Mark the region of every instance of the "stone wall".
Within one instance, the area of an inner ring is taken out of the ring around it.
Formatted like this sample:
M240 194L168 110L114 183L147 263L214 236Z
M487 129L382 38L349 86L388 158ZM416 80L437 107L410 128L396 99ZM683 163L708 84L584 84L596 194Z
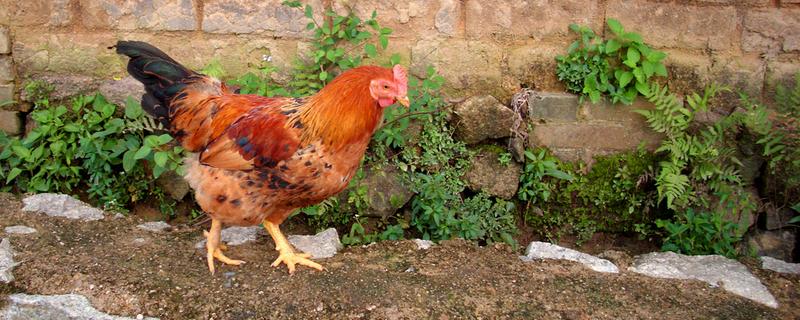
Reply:
M754 96L760 96L772 87L775 80L785 79L800 70L800 1L796 0L563 0L495 1L473 0L309 0L316 9L326 6L338 12L353 10L365 17L376 9L380 22L394 30L386 56L398 52L415 75L422 76L427 65L434 65L447 79L447 93L454 101L478 94L491 94L505 104L520 87L533 88L540 92L563 92L563 87L555 78L555 56L562 53L573 38L567 28L570 23L585 24L601 34L606 18L618 18L627 29L638 32L654 47L668 52L669 83L674 92L685 92L715 81L739 87ZM288 68L297 54L306 51L309 39L304 27L306 21L301 12L281 6L281 0L0 0L0 101L14 86L7 84L15 66L19 79L42 78L67 80L66 87L91 90L101 84L98 79L124 78L124 60L107 47L122 39L136 39L151 42L190 67L198 69L216 57L230 74L242 73L268 55L279 68ZM579 106L576 101L565 113L540 115L549 122L534 129L530 139L567 150L584 148L576 141L596 136L598 122L619 128L602 132L621 139L648 139L652 137L626 134L625 127L640 125L637 121L607 119L617 112ZM10 33L13 64L6 54L4 32ZM619 146L589 146L598 150L617 150ZM556 133L566 131L573 137L562 141Z

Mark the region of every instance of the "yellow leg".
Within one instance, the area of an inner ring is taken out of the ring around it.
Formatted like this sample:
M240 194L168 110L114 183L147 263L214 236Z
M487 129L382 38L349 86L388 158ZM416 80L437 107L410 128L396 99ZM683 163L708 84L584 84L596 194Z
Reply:
M214 258L226 264L233 265L239 265L245 262L241 260L234 260L227 257L221 252L227 248L224 244L220 244L220 236L222 224L219 220L212 219L212 224L210 229L208 232L204 231L204 235L207 239L206 243L207 251L207 261L209 270L213 274L215 273Z
M279 256L272 264L273 268L279 266L281 262L285 263L287 266L290 274L293 274L295 268L295 264L298 264L306 266L322 271L324 268L319 264L309 260L311 254L301 253L297 253L286 239L280 230L278 225L264 219L263 223L265 228L271 236L276 244L276 248L279 252Z

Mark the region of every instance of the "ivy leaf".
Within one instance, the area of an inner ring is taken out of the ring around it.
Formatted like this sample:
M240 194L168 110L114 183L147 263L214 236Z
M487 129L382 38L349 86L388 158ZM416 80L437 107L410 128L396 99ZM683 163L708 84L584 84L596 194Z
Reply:
M612 40L608 40L608 41L605 48L605 52L607 53L611 53L615 52L621 48L622 44L614 39L610 39Z
M609 28L614 34L619 35L623 33L624 32L623 28L621 24L618 20L612 18L608 18L610 19L607 19L607 24Z
M374 44L366 44L364 48L367 55L371 58L377 56L377 50Z
M165 166L168 159L168 154L167 152L159 151L161 152L156 152L154 155L154 161L156 165L160 167L164 167Z

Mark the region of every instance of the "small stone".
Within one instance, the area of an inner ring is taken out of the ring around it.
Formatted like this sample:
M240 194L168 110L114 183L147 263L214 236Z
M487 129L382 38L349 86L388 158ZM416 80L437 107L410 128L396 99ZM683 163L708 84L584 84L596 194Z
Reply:
M124 106L127 99L129 97L136 101L139 101L144 92L144 87L142 83L136 80L132 76L128 76L119 80L107 80L99 84L98 91L110 102L120 106Z
M329 258L334 256L343 247L339 239L337 231L332 227L312 236L306 235L290 235L287 240L297 249L305 253L311 254L312 258L318 259L321 258Z
M255 241L257 234L263 229L259 226L245 227L240 227L236 226L226 228L221 231L221 242L223 242L229 246L234 246L241 245L246 243ZM204 239L196 244L195 248L201 249L205 248L206 239Z
M14 93L14 85L15 84L12 83L8 84L0 84L0 102L10 101L15 100Z
M440 0L440 8L436 13L434 22L437 30L442 33L449 36L453 36L456 32L458 25L459 16L461 7L460 1L450 0Z
M579 108L579 98L577 95L565 93L551 93L537 92L528 96L528 117L535 121L541 120L554 121L564 121L568 122L577 121L577 117Z
M472 157L471 164L464 177L471 189L477 191L483 191L490 195L506 199L512 199L516 194L519 183L519 178L522 171L522 166L518 163L512 161L506 165L501 164L498 158L498 153L487 151L483 151Z
M509 137L511 134L511 129L515 121L519 116L510 109L501 104L494 96L485 95L472 97L458 105L454 109L455 116L454 121L456 129L456 136L461 140L468 144L474 144L489 139L495 139Z
M14 81L15 77L14 67L13 62L10 56L0 56L0 83L9 82Z
M748 270L745 266L737 261L718 255L689 256L670 252L654 252L637 256L629 270L633 272L656 278L681 279L694 279L702 281L714 286L720 286L727 291L774 308L778 308L778 303L765 286L754 276Z
M183 177L179 175L174 171L167 171L159 177L155 182L170 195L170 197L176 200L181 200L190 192L190 187L187 181Z
M9 31L8 27L0 26L0 54L7 54L11 53L11 49Z
M167 231L171 229L171 225L163 221L153 221L149 222L143 223L137 226L137 228L147 231L154 232L162 232Z
M87 221L103 220L104 215L102 210L92 207L87 204L68 195L48 193L31 195L23 199L24 206L22 211L30 211L41 212L53 217L62 217L72 219Z
M13 260L14 252L12 248L8 239L3 239L0 242L0 282L7 283L14 281L14 277L12 272L17 263Z
M367 191L367 197L370 201L364 211L364 215L384 219L394 215L396 211L404 206L412 197L414 193L406 183L404 183L400 170L393 166L387 165L378 170L369 169L365 171L365 177L359 181L355 188L365 187ZM347 192L341 193L340 204L344 205L346 211L350 205L346 199Z
M14 136L21 134L23 127L22 120L18 111L10 111L0 110L0 131L5 132L7 135ZM1 103L5 101L0 101Z
M781 273L800 274L800 263L789 263L782 260L777 259L767 256L760 257L762 264L762 268L765 269L770 270Z
M430 247L434 245L434 242L429 240L415 239L411 240L417 245L417 249L420 250L426 250L430 248Z
M110 315L99 311L93 307L87 298L81 295L76 294L54 295L31 295L20 293L10 295L5 306L0 312L0 319L60 319L83 320L126 320L135 318ZM137 315L137 319L159 320L158 318L144 317L139 318Z
M784 230L766 231L758 230L748 234L746 238L749 247L754 249L755 253L759 256L768 256L786 261L792 261L796 242L794 233L788 230Z
M10 226L5 228L4 230L6 233L13 234L32 234L37 232L37 230L33 228L27 226L21 225L18 225L14 226Z
M522 261L531 261L535 259L557 259L573 261L583 264L593 270L598 272L611 273L619 273L617 266L607 260L574 250L549 243L534 241L527 248L525 256L519 256Z

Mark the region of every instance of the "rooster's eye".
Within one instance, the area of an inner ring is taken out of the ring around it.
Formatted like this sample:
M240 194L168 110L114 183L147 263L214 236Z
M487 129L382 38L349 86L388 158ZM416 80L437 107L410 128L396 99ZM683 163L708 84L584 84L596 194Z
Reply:
M388 85L384 85L383 88L388 90L389 88L389 86Z

